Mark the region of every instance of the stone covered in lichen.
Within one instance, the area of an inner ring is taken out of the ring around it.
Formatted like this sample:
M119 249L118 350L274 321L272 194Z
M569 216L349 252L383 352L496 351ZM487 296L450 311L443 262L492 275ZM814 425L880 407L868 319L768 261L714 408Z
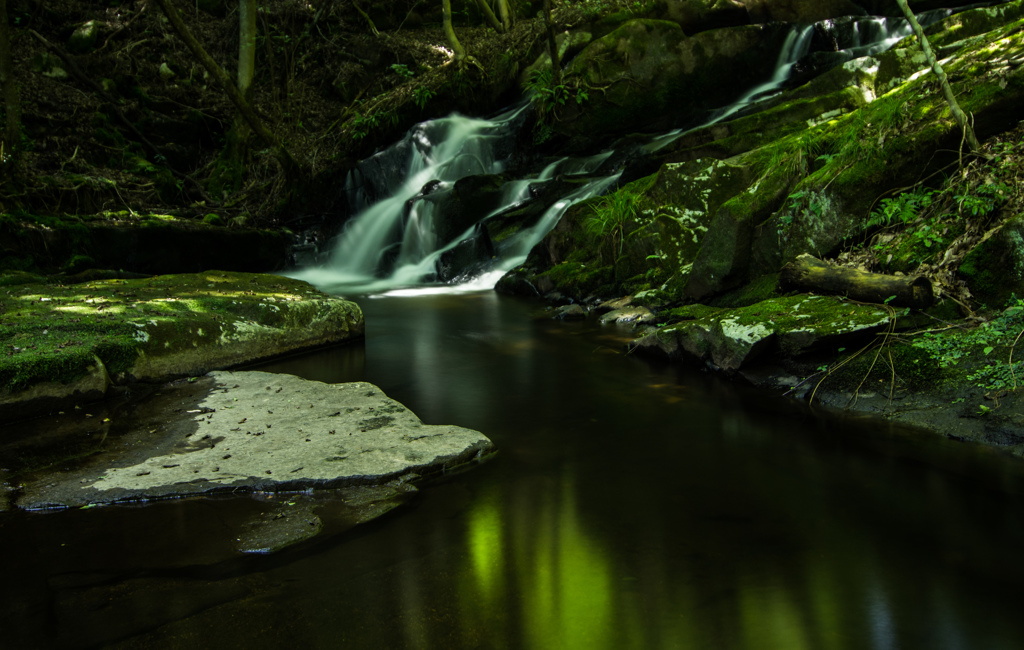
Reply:
M710 364L727 372L738 370L764 352L774 350L786 356L796 356L813 349L839 345L883 328L892 322L895 313L883 307L853 303L834 297L800 295L766 300L746 307L716 310L710 313L697 314L694 318L660 328L635 342L636 349L676 358L688 358Z
M1016 215L1001 226L998 233L982 242L965 258L959 269L960 274L964 277L976 298L992 306L1002 306L1014 296L1024 299L1024 216Z
M6 288L0 294L0 416L20 416L25 403L38 397L58 397L74 394L82 378L91 378L88 390L102 394L109 382L152 381L196 375L294 351L354 339L363 335L363 315L356 304L323 294L304 282L276 276L213 271L204 273L131 280L103 280L74 285L22 284ZM40 394L40 386L53 388Z

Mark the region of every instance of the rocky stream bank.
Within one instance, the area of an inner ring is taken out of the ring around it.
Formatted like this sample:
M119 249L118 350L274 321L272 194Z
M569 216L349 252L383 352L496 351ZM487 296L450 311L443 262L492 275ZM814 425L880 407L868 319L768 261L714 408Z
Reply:
M319 528L320 490L346 490L348 521L362 521L402 501L416 479L488 457L491 443L474 431L429 428L371 387L350 405L339 388L228 370L256 360L360 339L365 327L358 306L298 281L253 272L283 269L297 252L321 262L373 184L339 190L340 178L369 179L368 168L394 173L394 160L382 154L361 167L351 158L372 152L364 127L384 140L434 109L489 110L524 86L533 90L534 110L514 139L504 171L425 184L402 210L422 200L439 206L433 234L447 245L470 231L455 271L437 269L431 279L462 279L501 261L503 242L534 225L557 203L568 209L523 262L497 284L498 291L549 301L558 318L600 317L610 327L637 327L629 351L693 364L816 406L856 409L929 429L945 436L1024 454L1020 331L1024 331L1024 228L1024 10L1020 1L932 15L928 33L984 147L968 153L915 39L899 37L879 3L677 2L590 14L566 7L556 16L565 69L562 84L542 93L523 71L551 65L530 38L542 34L537 20L501 37L516 65L488 79L470 102L473 69L455 68L410 40L380 39L368 57L312 94L308 65L298 65L294 84L320 139L287 112L274 79L257 91L257 100L311 153L329 147L306 194L317 197L315 216L289 202L263 151L252 184L217 207L176 184L169 169L132 153L130 174L104 157L73 155L75 140L132 152L98 103L88 133L69 136L53 113L71 83L56 75L34 75L37 129L63 133L26 157L29 165L51 167L0 221L3 274L0 279L0 418L5 422L42 412L53 418L59 458L87 457L73 475L42 468L49 440L28 440L6 424L0 446L42 474L25 486L6 480L0 507L77 506L195 494L309 490L267 516L290 530L255 534L242 550L274 549ZM174 162L209 171L217 160L215 115L227 124L229 112L203 83L166 76L128 103L133 120L171 116L159 145ZM807 253L835 267L922 281L931 291L928 306L909 306L887 297L871 303L786 286L780 273ZM364 105L345 83L371 73L396 75L379 86L379 102ZM298 13L293 18L348 33L358 14ZM556 162L605 146L598 166L545 174ZM742 99L742 89L771 77L785 65L788 75L763 96ZM173 42L164 25L140 8L126 38L148 22L162 41ZM414 85L395 66L414 69L437 102L414 102ZM589 198L561 198L599 176L612 190ZM507 184L525 181L529 188L520 202L501 208ZM199 148L179 148L173 137L190 118ZM204 99L197 115L175 113L191 87ZM873 28L895 37L877 50L856 40ZM324 121L336 103L362 107L334 124ZM187 208L170 217L160 209L176 189ZM394 265L402 233L378 257ZM156 410L133 415L139 396L160 392L147 400ZM352 462L378 456L379 467L350 469ZM440 30L427 26L420 40L441 43ZM419 63L391 65L388 51ZM94 451L124 447L117 460ZM135 88L123 73L111 88ZM109 64L99 47L90 65Z

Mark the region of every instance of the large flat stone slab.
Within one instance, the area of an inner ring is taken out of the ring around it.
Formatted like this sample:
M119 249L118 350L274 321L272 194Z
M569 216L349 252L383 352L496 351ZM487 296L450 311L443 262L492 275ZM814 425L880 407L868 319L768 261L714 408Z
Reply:
M81 403L101 397L110 385L188 377L301 350L353 340L364 335L363 313L355 303L322 293L305 282L271 275L211 271L204 273L96 281L73 285L29 284L6 287L0 293L0 420L23 417L74 399Z
M183 399L169 401L163 414L153 414L146 422L165 420L165 424L152 431L129 432L116 455L103 454L77 469L31 477L15 504L24 509L67 508L228 492L238 494L257 491L296 491L394 483L450 471L483 459L493 452L492 442L481 433L456 426L424 425L411 411L369 383L325 384L280 373L217 371L199 380L200 386L189 385Z

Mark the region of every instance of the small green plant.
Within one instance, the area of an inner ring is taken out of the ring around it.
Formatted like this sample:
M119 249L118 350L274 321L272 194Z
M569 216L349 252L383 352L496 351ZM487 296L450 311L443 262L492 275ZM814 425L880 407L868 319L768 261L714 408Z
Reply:
M1014 350L1021 337L1024 326L1024 301L1014 298L1003 312L991 320L976 328L926 333L916 338L911 344L924 351L943 368L954 368L963 360L972 357L976 360L986 359L971 372L965 375L965 379L976 387L991 392L1016 389L1019 385L1018 378L1024 374L1024 361L1014 361Z
M612 194L602 198L597 204L592 207L592 214L584 223L584 229L589 233L598 237L608 237L613 251L613 260L622 255L622 251L625 235L625 227L628 222L636 217L638 210L638 195L621 188Z
M350 126L353 139L360 140L366 137L371 130L383 124L397 125L398 117L396 113L389 111L383 111L377 110L364 114L358 113L350 120Z
M779 217L779 224L777 234L781 237L783 233L791 227L797 217L801 217L805 223L812 225L823 218L825 209L825 203L819 195L813 192L797 191L790 195L784 210Z
M923 212L932 205L934 197L938 192L934 189L925 191L905 192L891 198L882 199L879 203L879 207L873 211L866 225L869 229L881 226L889 226L895 224L905 225L916 221Z
M985 183L975 188L973 192L954 196L958 206L959 211L962 216L969 214L973 217L983 217L989 215L1004 203L1011 192L1009 187L1001 183Z
M513 79L519 74L520 68L520 62L514 51L505 51L500 54L497 68L501 77L509 80Z
M424 86L420 86L413 90L413 101L416 105L416 106L422 110L431 98L435 96L434 91Z
M585 87L572 87L564 83L553 85L551 69L539 69L532 72L526 84L527 91L532 93L535 105L542 119L550 119L559 107L565 106L567 102L571 100L581 105L590 99Z
M397 64L391 64L390 68L395 74L404 79L410 79L415 76L415 73L405 64L395 63Z

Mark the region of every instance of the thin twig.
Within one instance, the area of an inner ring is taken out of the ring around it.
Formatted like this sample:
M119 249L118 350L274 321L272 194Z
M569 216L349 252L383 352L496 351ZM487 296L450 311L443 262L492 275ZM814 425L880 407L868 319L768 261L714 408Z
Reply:
M1009 364L1010 368L1011 376L1013 380L1014 390L1018 389L1017 388L1017 382L1014 370L1013 363L1013 354L1016 346L1019 341L1024 333L1024 329L1018 335L1015 340L1011 348L1009 356Z

